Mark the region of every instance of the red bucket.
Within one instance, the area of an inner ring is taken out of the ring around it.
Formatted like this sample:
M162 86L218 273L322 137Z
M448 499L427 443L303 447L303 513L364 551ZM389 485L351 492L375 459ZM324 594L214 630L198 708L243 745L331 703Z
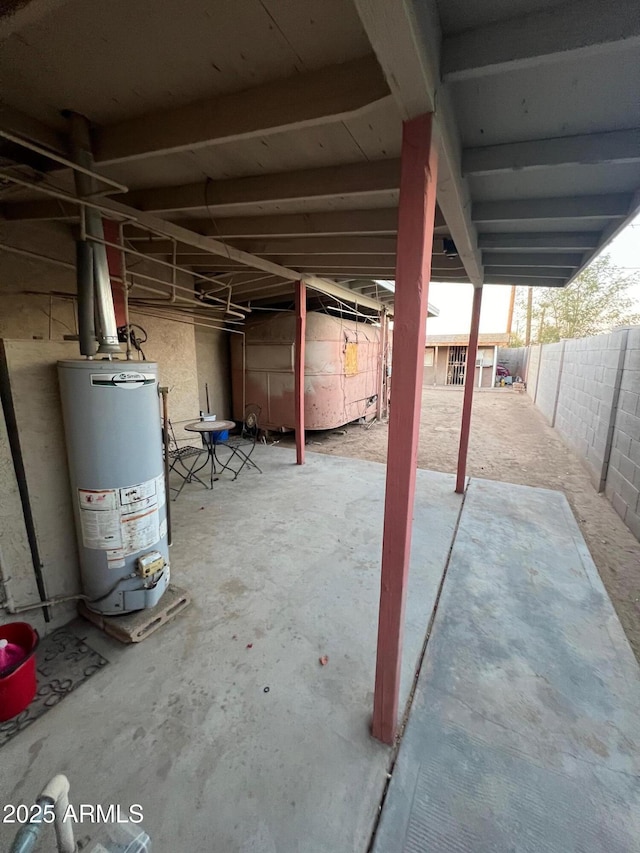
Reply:
M35 654L39 641L38 633L30 624L22 622L16 622L0 626L0 638L23 649L24 657L12 667L4 670L0 675L0 723L9 720L21 713L30 703L34 698L37 688Z

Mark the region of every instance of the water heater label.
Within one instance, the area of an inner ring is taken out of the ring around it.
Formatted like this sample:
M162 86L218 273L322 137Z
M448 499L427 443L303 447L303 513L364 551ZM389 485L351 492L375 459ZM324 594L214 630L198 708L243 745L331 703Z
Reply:
M83 543L86 548L105 550L120 548L122 544L122 536L120 526L120 514L118 510L113 511L107 510L97 511L93 508L81 508L80 514Z
M91 384L95 386L113 388L121 388L130 390L142 387L148 385L154 385L157 380L155 374L150 374L131 371L125 371L119 373L109 374L105 373L95 374L91 374Z
M117 549L113 550L106 550L107 562L108 569L125 568L126 563L122 549Z
M117 493L115 489L103 490L94 490L78 489L78 497L81 510L82 509L101 511L113 511L118 509Z
M128 555L133 554L158 542L160 538L159 531L159 515L157 506L140 513L132 513L122 516L123 540L123 546L124 554Z
M125 488L120 489L120 502L122 506L132 505L134 504L138 507L145 502L148 506L149 502L154 504L157 503L157 496L156 492L157 486L157 481L155 478L144 483Z
M142 483L118 489L93 490L78 489L83 545L87 548L106 551L108 568L119 568L125 565L124 558L156 544L161 538L159 508L165 504L164 483L160 476Z
M165 478L164 473L156 477L156 492L158 496L158 503L159 507L163 507L166 501L165 484Z

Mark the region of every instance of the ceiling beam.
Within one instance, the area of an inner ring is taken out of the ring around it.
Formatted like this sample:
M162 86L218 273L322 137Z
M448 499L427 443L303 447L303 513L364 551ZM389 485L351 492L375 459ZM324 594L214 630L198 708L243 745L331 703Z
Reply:
M534 232L526 234L508 232L510 233L488 233L479 235L478 240L480 249L492 249L509 251L532 250L552 251L579 250L595 249L598 245L598 232L552 232L548 233Z
M361 267L351 268L347 267L333 268L321 267L305 268L301 266L300 271L306 275L326 276L332 278L360 278L365 277L386 280L395 280L395 268L388 268L378 269L374 267Z
M64 156L68 156L66 141L64 136L35 118L0 102L0 129L24 138L30 141Z
M365 110L390 94L382 72L374 56L370 55L343 63L273 81L237 92L222 94L172 109L149 113L97 130L94 137L95 162L110 163L195 149L202 147L342 120Z
M381 208L375 209L272 215L178 220L176 224L200 234L234 240L274 238L312 237L394 235L397 229L397 208ZM31 201L19 201L0 204L0 218L13 221L42 220L79 220L79 209L77 205L52 199L41 198ZM125 237L133 242L141 241L148 242L150 237L134 226L125 226ZM436 208L436 233L448 233L442 213Z
M362 306L380 310L380 304L378 301L362 295L357 295L347 287L326 279L322 279L306 276L305 281L311 288L323 293L337 297L339 299L345 300L345 293L349 294L352 299L357 296L357 303Z
M363 195L399 189L400 160L394 159L340 165L320 168L251 176L134 191L116 199L144 211L186 211L206 208L211 214L221 207L276 203L287 200L300 200L326 198L337 196Z
M483 252L483 263L487 266L494 267L498 266L525 267L536 266L559 267L566 267L573 268L581 265L583 257L582 253L540 253L518 252Z
M577 52L586 55L614 47L621 42L636 43L640 37L640 15L637 0L574 0L543 10L497 22L462 32L444 39L442 47L441 76L446 82L464 80L489 74L509 72L524 67L532 67Z
M218 256L238 261L248 267L276 275L286 280L295 281L301 280L311 288L325 292L341 293L344 300L348 295L343 287L334 282L321 278L314 274L303 273L299 270L286 268L266 259L257 257L213 238L201 235L149 213L139 211L112 198L104 198L99 201L107 216L110 211L117 217L129 218L141 228L148 228L161 235L192 246L197 249L205 249ZM380 305L374 300L369 300L368 306L377 310Z
M396 259L394 254L373 254L369 255L349 254L300 255L280 255L272 257L275 262L288 266L292 265L305 267L314 266L326 268L336 268L344 266L353 267L395 268ZM182 254L178 256L179 264L190 265L206 265L211 263L211 256L200 254Z
M238 238L260 238L279 237L359 235L395 234L397 230L398 208L372 209L324 212L318 213L275 214L256 216L194 219L180 220L179 224L202 233L227 239ZM445 224L442 215L437 211L436 224L441 227Z
M575 267L564 268L560 267L537 267L515 266L511 267L503 266L490 266L485 262L485 273L488 278L492 275L505 276L516 278L544 277L549 278L558 278L563 280L567 280Z
M523 220L611 218L625 217L628 213L632 197L626 194L603 194L605 195L538 198L477 202L472 206L472 218L477 223Z
M285 266L294 266L298 268L338 269L343 268L351 270L368 268L396 270L396 254L323 254L301 255L285 255L267 256L270 260ZM178 253L177 258L177 263L182 266L199 267L222 269L234 269L239 266L237 262L225 258L215 257L206 253ZM433 257L432 270L443 271L464 271L464 267L458 258L448 258L443 255L437 255ZM517 264L517 259L511 262Z
M395 257L397 242L395 236L347 236L317 237L308 237L277 239L258 241L235 240L232 244L258 255L330 255L337 254L360 255L383 254Z
M256 294L261 294L270 293L274 291L284 291L289 290L293 292L295 285L294 283L281 280L270 279L268 282L257 282L254 284L246 284L232 285L232 299L245 299L250 298Z
M485 284L496 284L512 286L516 284L519 286L536 287L562 287L568 279L550 278L543 278L535 276L524 279L518 279L514 280L514 277L510 276L492 274L486 276Z
M317 236L356 235L393 235L397 230L397 208L382 208L318 213L283 214L240 217L194 218L179 220L177 224L202 234L224 238L245 238L292 237L313 235ZM46 198L40 198L33 201L23 201L0 204L0 215L6 219L17 220L79 218L79 209L77 205ZM125 226L125 237L131 240L148 240L148 236L139 229L132 226ZM445 225L442 214L436 210L436 227L441 228Z
M496 173L573 165L626 163L640 161L640 128L625 130L552 138L463 149L462 164L462 174L486 175Z
M370 236L324 237L307 237L260 240L253 239L249 240L239 239L229 241L230 245L261 256L280 255L313 255L344 254L355 255L388 254L395 257L396 249L396 240L394 236L386 236L374 237ZM174 246L170 241L142 239L133 242L137 251L157 255L171 254ZM184 251L184 243L177 246L178 255ZM194 254L193 250L187 247L187 253Z
M339 284L316 274L288 268L251 254L213 238L196 233L150 213L136 209L113 198L106 197L100 200L100 209L103 216L112 216L116 219L127 221L142 230L148 230L162 237L192 246L198 250L204 249L214 255L242 264L247 267L278 276L287 281L302 281L311 288L321 292L337 295L346 300L351 298L350 292ZM64 203L73 203L74 197L69 193L61 190L56 192L56 197ZM379 310L380 304L375 300L362 303L375 310ZM33 190L37 192L38 188L34 183Z
M392 235L396 233L398 216L397 207L370 209L288 214L275 214L241 217L223 217L180 220L180 224L204 234L232 239L280 237L359 235L363 236L380 235ZM436 206L435 233L449 233L441 212Z
M482 266L475 226L471 219L469 186L460 171L461 144L449 92L440 82L440 52L441 34L436 0L354 0L361 21L385 75L403 120L410 119L424 113L435 113L435 138L439 151L437 193L438 203L469 277L473 283L479 284L483 281Z

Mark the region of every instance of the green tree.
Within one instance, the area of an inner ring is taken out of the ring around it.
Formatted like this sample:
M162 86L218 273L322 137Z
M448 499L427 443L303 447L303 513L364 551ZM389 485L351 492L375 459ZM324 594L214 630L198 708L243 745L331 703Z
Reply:
M631 288L640 285L640 276L636 272L630 273L614 264L609 255L602 255L584 270L571 285L564 288L534 288L531 322L531 343L555 343L563 338L580 338L605 333L617 326L639 324L640 320L636 301L630 293ZM512 346L524 341L527 309L527 288L520 287L516 299L516 321L512 342Z

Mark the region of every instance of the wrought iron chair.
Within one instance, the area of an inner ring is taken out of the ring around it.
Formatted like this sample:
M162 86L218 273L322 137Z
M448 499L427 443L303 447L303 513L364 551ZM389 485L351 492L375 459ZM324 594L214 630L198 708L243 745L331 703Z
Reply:
M200 456L204 453L209 454L205 446L198 446L180 443L190 439L177 439L172 422L168 419L166 426L168 441L168 457L170 461L169 472L175 471L182 478L182 482L178 488L170 487L172 491L177 491L176 495L172 498L175 502L181 493L186 483L195 480L207 488L206 484L197 476L197 472L205 465L197 467Z
M239 473L246 467L252 468L262 473L261 469L251 458L257 444L260 432L259 422L261 411L261 406L254 404L250 404L245 407L244 418L239 435L233 435L224 440L216 442L216 447L227 447L232 453L221 468L231 470L234 474L234 480L238 477ZM236 470L231 464L234 458L238 459L240 466Z

